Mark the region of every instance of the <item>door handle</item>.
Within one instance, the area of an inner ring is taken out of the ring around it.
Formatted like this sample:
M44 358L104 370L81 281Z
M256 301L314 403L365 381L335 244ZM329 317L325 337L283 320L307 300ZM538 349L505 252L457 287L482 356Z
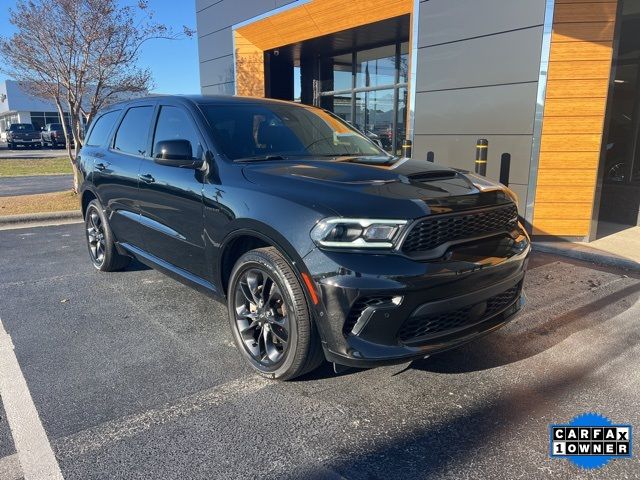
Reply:
M154 177L150 174L142 174L138 175L138 177L140 180L146 183L151 183L155 182L155 181Z
M105 170L108 166L108 164L100 162L100 163L95 164L95 168L100 171L101 171Z

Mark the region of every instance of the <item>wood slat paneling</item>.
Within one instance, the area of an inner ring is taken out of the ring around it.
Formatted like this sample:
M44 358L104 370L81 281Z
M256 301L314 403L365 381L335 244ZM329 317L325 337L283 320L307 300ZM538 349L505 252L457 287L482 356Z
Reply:
M615 21L617 5L615 2L591 2L589 3L575 3L567 4L557 3L554 9L554 24L570 22L572 23L583 22L603 22L608 21L612 22Z
M586 23L570 23L558 24L553 28L552 39L552 43L565 42L585 42L612 41L614 33L614 22L588 22Z
M602 133L603 127L603 118L600 116L582 116L569 118L563 117L548 117L543 123L542 135L559 134L569 134L592 133L598 134Z
M547 134L542 137L541 144L541 152L596 152L600 150L601 142L601 134L567 134L551 135Z
M610 74L611 63L608 59L603 61L582 61L578 62L572 61L567 61L551 62L548 73L548 80L591 79L608 79Z
M588 232L590 224L590 219L581 220L561 219L538 219L534 220L533 233L535 235L551 235L556 236L579 237L587 234L580 232Z
M582 80L571 80L566 79L562 80L552 80L547 82L547 98L606 98L608 91L608 81L602 79Z
M566 117L587 116L604 116L606 107L606 97L601 98L573 98L569 99L563 98L551 98L546 100L544 115L545 119L549 117L560 116Z
M586 236L589 232L602 137L609 82L617 0L602 1L556 0L539 162L534 213L534 235Z
M552 44L550 55L550 62L567 61L596 60L610 60L612 51L611 41L605 42L561 42Z
M600 151L593 152L541 152L539 160L539 177L547 169L555 170L570 169L582 169L596 172L600 157Z
M555 169L545 168L539 172L538 181L538 185L574 186L587 186L591 187L595 184L596 178L596 171L592 169L568 169L570 168Z
M585 202L581 203L540 203L536 209L536 213L540 218L558 220L556 219L573 220L586 220L590 219L592 206L590 202Z
M555 0L556 5L557 4L575 4L582 3L580 4L587 3L616 3L617 0Z
M363 0L346 2L342 0L315 0L311 2L266 18L240 28L241 34L262 50L266 50L298 42L379 21L411 13L413 9L413 0Z
M593 201L594 188L585 188L581 186L568 186L560 188L554 185L543 185L538 187L536 193L536 205L539 203L589 203ZM537 207L534 218L544 218L537 214Z
M241 96L255 96L262 97L265 95L264 84L264 54L262 50L258 48L245 38L236 30L234 33L236 69L235 73L236 87L237 94Z

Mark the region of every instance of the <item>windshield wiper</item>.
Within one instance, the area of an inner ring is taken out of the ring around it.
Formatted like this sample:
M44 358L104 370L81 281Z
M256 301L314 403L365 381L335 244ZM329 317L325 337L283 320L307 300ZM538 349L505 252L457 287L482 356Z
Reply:
M271 155L267 155L250 157L240 158L233 161L235 162L246 162L261 161L284 160L287 158L283 156L275 154L269 154Z

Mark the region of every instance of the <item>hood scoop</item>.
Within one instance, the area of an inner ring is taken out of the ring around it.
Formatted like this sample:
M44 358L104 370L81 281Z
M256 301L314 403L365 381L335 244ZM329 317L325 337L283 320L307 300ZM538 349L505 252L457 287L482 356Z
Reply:
M446 180L456 178L458 174L454 171L448 170L435 170L431 171L422 172L410 175L408 177L411 181L418 182L425 182Z

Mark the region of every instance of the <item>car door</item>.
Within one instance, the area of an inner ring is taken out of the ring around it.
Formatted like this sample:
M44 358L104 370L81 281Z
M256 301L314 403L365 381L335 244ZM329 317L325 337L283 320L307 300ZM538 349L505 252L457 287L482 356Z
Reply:
M144 247L146 251L178 268L203 278L206 273L204 255L202 191L203 187L203 173L200 169L170 166L156 163L152 158L146 157L142 162L140 172L140 205L144 234ZM176 140L185 140L189 142L194 159L202 158L204 142L191 113L182 105L159 102L153 135L152 157L156 156L158 142Z
M141 163L150 150L150 132L155 106L155 102L133 104L127 107L119 121L115 130L108 143L108 147L93 153L94 161L94 183L98 196L106 210L109 223L117 241L142 248L138 182L138 176Z

